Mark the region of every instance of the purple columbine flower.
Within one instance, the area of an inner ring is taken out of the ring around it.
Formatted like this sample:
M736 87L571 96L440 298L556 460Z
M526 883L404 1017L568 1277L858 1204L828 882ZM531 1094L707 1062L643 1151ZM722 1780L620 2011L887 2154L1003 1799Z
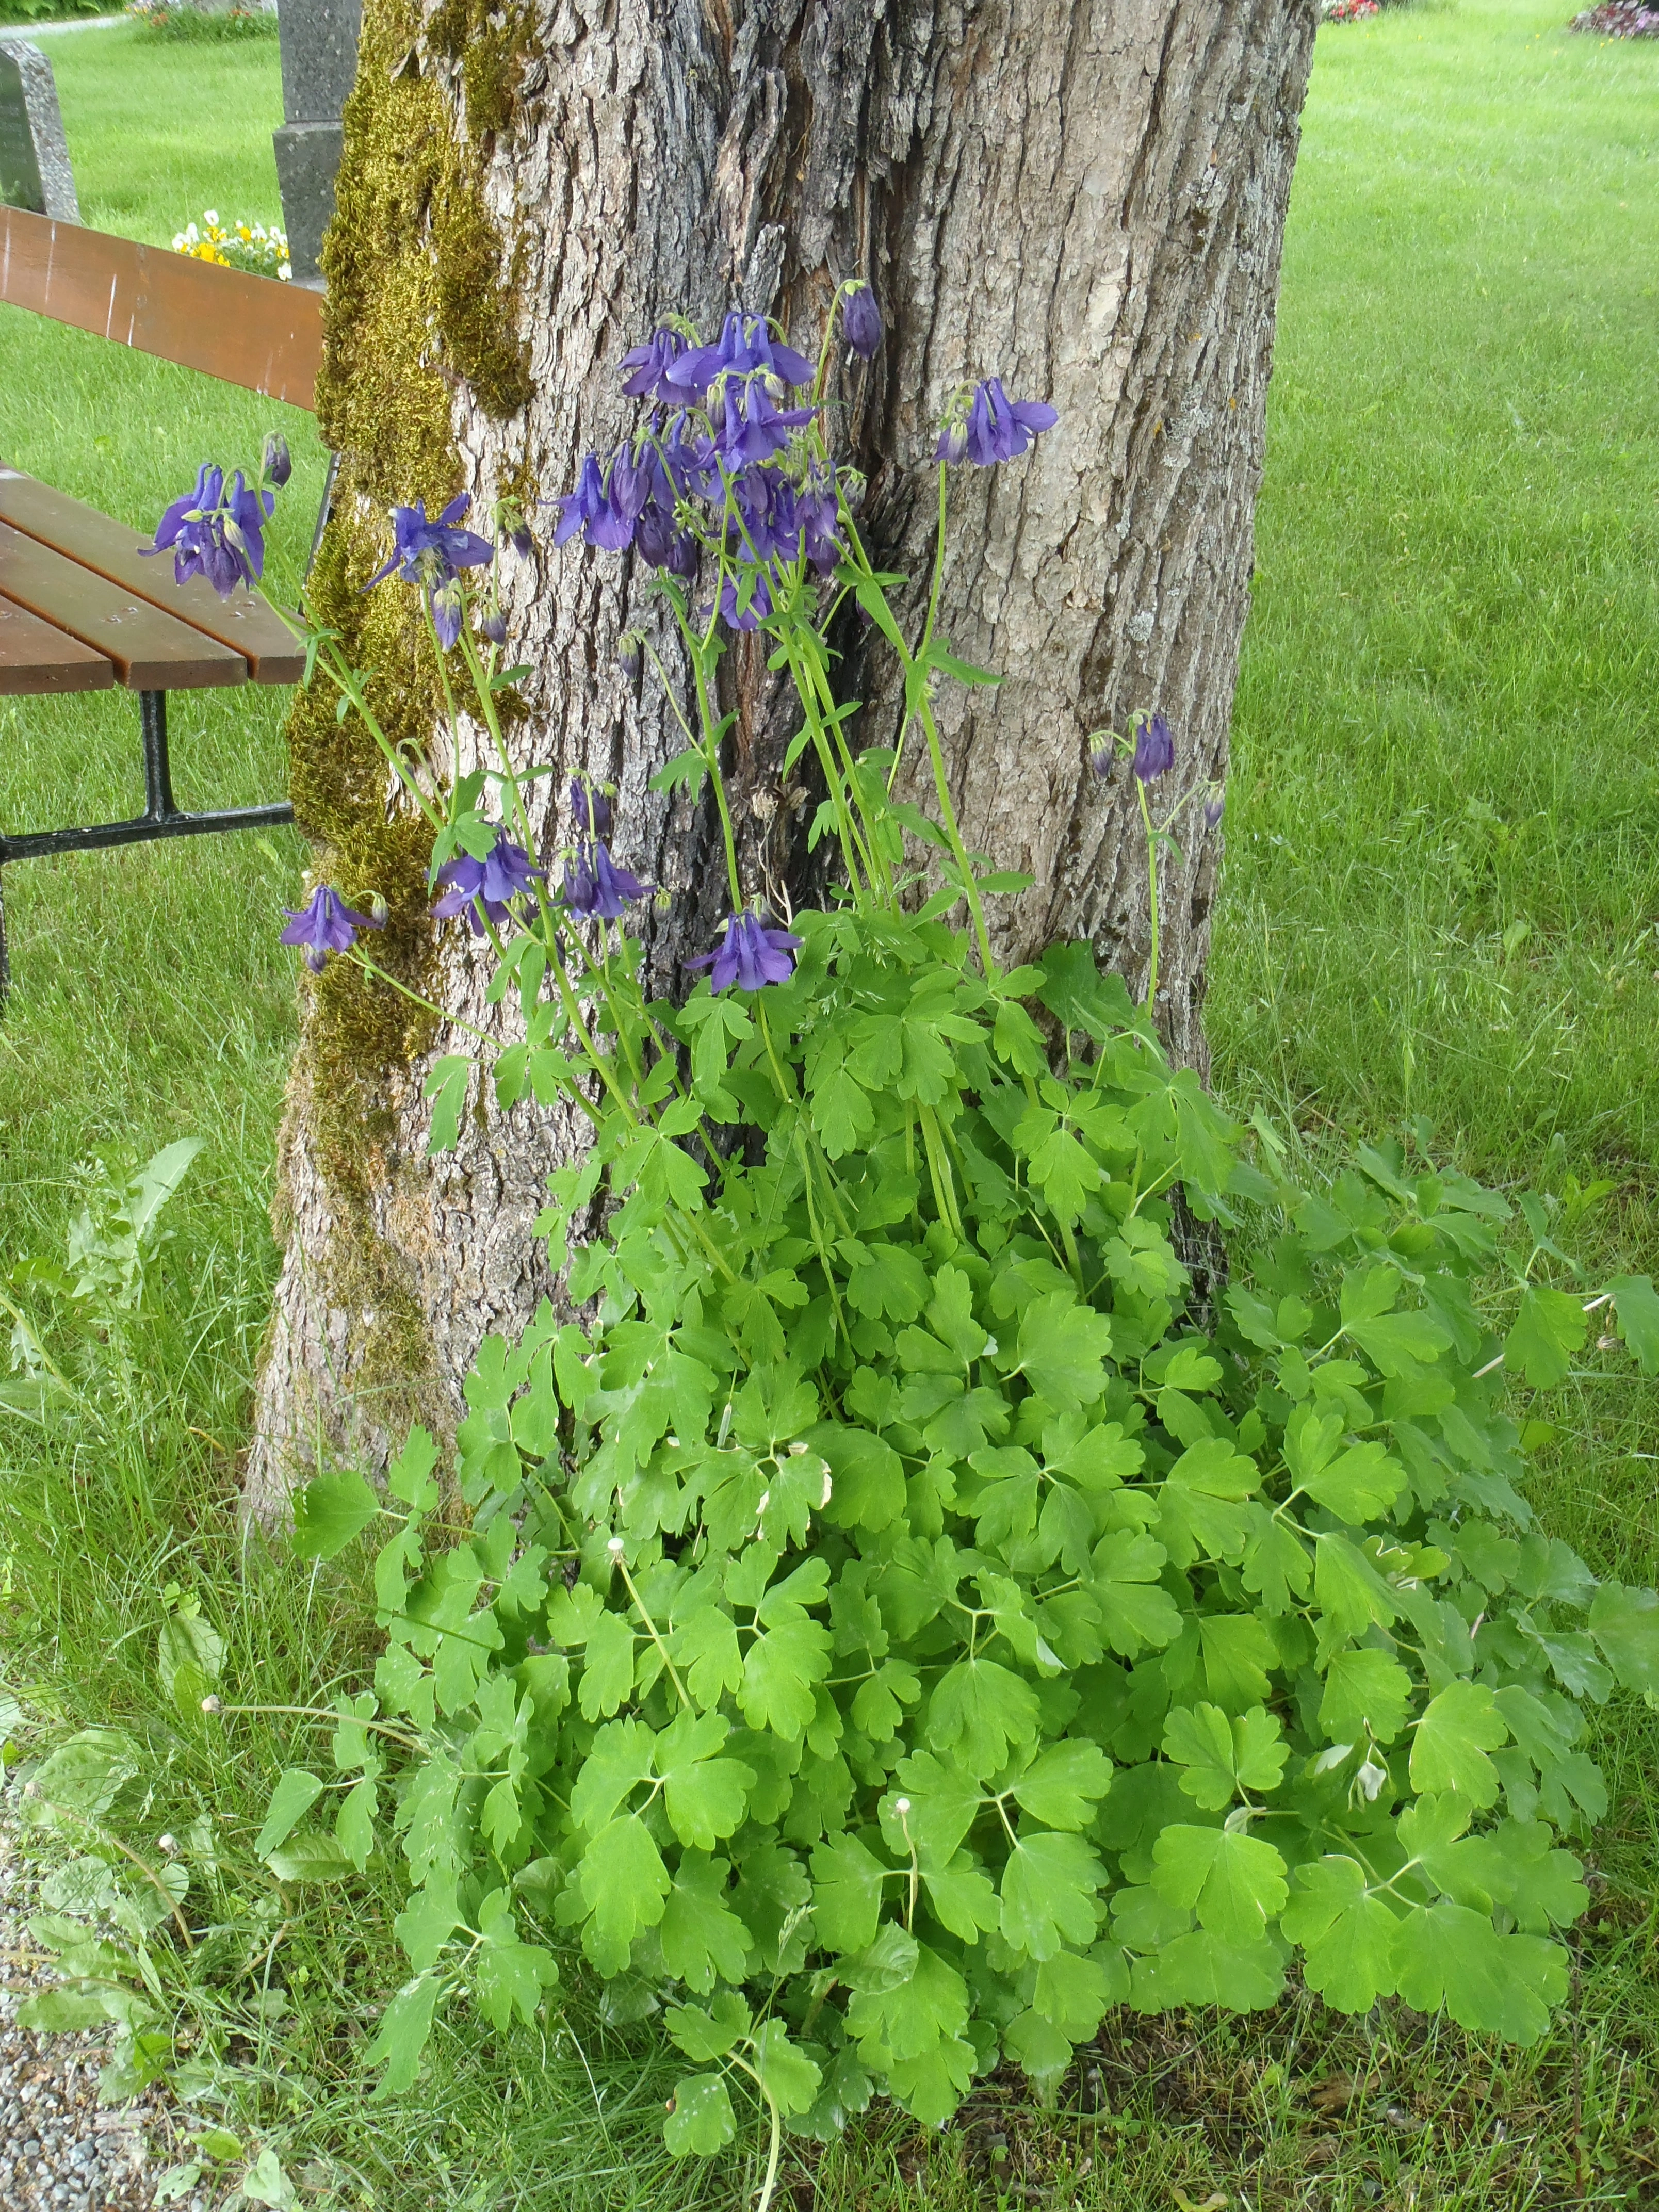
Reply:
M1225 804L1224 794L1218 793L1206 800L1203 809L1203 818L1206 831L1212 831L1218 828L1223 817Z
M511 901L531 894L544 872L532 865L526 853L501 830L489 854L482 860L465 852L456 854L439 871L438 882L448 887L432 908L433 919L444 920L465 914L475 937L485 935L485 918L499 929L507 920Z
M1090 766L1092 773L1102 782L1109 781L1114 772L1119 756L1116 743L1110 732L1103 732L1099 742L1094 745L1090 753Z
M533 553L534 541L527 524L520 523L508 533L508 543L516 554L527 559Z
M686 580L696 577L700 549L696 537L676 527L672 513L653 501L642 510L635 527L635 547L647 563Z
M321 973L331 956L348 951L362 929L383 929L386 918L364 914L347 906L331 887L319 886L306 907L298 910L283 908L289 924L281 933L280 943L303 948L306 962L314 973Z
M594 838L580 842L566 869L563 885L564 902L572 913L591 918L619 920L626 906L647 896L649 887L614 862L604 841Z
M494 559L494 549L488 540L461 526L471 501L465 492L451 501L433 521L427 519L423 500L391 510L394 538L393 551L363 587L369 589L395 572L402 580L434 590L451 581L458 571L469 567L488 564Z
M842 309L843 334L850 349L864 361L872 359L881 343L883 331L881 317L872 292L867 285L860 285L857 289L843 295Z
M1138 726L1132 764L1134 775L1144 784L1149 783L1169 770L1174 761L1174 740L1165 716L1160 712L1155 712L1149 720L1143 719Z
M713 952L685 963L689 968L712 967L711 987L716 994L734 985L748 992L787 981L794 970L793 953L805 940L782 929L766 927L756 914L747 911L729 918L722 944Z
M507 639L507 625L503 614L496 608L480 617L477 623L478 633L489 642L498 647L505 646Z
M649 462L636 462L629 446L619 447L607 471L602 471L597 456L590 454L584 462L575 492L561 500L561 518L555 532L555 545L562 545L580 528L586 544L601 550L620 552L632 544L636 525L653 489Z
M752 576L752 589L745 606L739 607L738 580L728 576L722 588L720 598L720 611L732 629L744 632L755 630L761 622L773 615L773 605L765 577L757 573ZM703 609L702 618L706 620L708 609Z
M649 341L634 348L624 356L623 368L633 372L625 380L622 387L625 396L651 398L669 405L682 400L684 392L669 381L669 372L687 350L686 340L671 328L659 326Z
M609 795L586 778L579 776L572 779L569 787L569 804L577 829L580 833L602 837L609 836L612 825L612 808Z
M741 383L734 378L725 387L725 428L719 441L723 459L733 471L746 464L763 461L787 445L789 430L811 422L816 410L811 408L779 410L774 406L763 379L756 375Z
M203 464L193 492L170 504L159 524L152 547L139 550L151 556L170 549L173 553L175 580L182 585L198 575L204 576L222 599L228 599L240 581L251 589L264 568L263 527L275 508L272 493L250 489L241 471L235 472L227 497L222 470Z
M824 475L815 464L805 488L795 502L805 554L812 568L821 574L833 571L844 550L839 536L839 508L835 471L832 465Z
M1041 401L1008 401L1000 378L993 377L977 386L969 406L965 424L960 430L951 425L941 435L935 458L954 461L964 454L975 465L991 466L1024 454L1035 436L1054 426L1059 418L1054 408Z
M690 349L667 371L667 380L677 391L700 397L720 375L745 375L762 369L789 386L809 386L813 375L812 365L791 347L773 339L763 319L747 317L735 310L726 316L720 338L714 345Z

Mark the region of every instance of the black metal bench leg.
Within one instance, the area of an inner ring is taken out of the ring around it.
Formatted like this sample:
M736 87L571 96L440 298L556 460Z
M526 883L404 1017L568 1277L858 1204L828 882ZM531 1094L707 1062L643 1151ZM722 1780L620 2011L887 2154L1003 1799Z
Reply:
M171 818L179 813L171 783L167 717L167 694L158 690L140 692L141 731L145 784L145 818L159 822Z

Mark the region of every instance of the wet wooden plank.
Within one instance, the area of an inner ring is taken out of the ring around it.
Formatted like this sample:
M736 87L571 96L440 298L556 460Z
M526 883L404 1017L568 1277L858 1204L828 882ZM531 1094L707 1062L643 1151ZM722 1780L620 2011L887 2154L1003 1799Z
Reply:
M0 594L110 659L120 682L134 690L168 690L235 684L246 681L248 665L243 656L21 532L0 523Z
M0 205L0 299L305 409L313 409L322 348L322 300L320 293Z
M245 656L255 682L281 684L298 684L304 673L304 654L280 619L260 600L239 589L229 603L222 602L206 580L198 578L181 586L175 582L171 554L147 558L137 550L140 533L25 474L0 465L0 520Z
M111 659L11 602L0 598L0 696L45 696L112 688L117 679Z

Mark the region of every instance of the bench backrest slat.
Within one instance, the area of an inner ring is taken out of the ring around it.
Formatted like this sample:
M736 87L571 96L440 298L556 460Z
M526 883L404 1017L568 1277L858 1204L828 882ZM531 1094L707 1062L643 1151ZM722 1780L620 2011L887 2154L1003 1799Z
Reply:
M315 292L0 204L0 300L303 408L313 409L322 348L322 298Z

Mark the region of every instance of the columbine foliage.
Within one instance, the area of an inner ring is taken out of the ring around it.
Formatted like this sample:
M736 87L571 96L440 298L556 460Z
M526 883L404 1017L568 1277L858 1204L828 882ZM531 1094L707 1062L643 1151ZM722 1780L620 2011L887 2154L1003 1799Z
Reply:
M1559 1930L1583 1908L1579 1863L1558 1844L1605 1809L1581 1707L1622 1685L1659 1692L1659 1597L1606 1583L1530 1525L1504 1372L1559 1382L1601 1307L1649 1371L1659 1365L1659 1300L1641 1278L1584 1302L1534 1199L1511 1202L1417 1152L1364 1149L1329 1192L1303 1190L1163 1055L1149 1018L1079 945L1008 973L993 957L983 897L1019 886L964 849L945 778L932 701L940 682L989 683L926 623L912 647L859 539L855 488L822 439L827 332L809 407L780 406L812 369L756 319L732 316L713 347L667 326L626 359L644 419L607 462L585 461L556 535L644 554L690 668L696 719L659 784L709 790L726 830L732 917L684 1003L644 1002L629 915L648 890L611 855L609 797L579 782L564 871L534 866L522 784L504 752L440 806L392 745L386 757L434 822L438 913L489 937L524 1033L489 1070L448 1054L428 1087L441 1149L481 1079L501 1103L570 1097L592 1125L588 1155L556 1175L543 1226L574 1311L481 1349L447 1492L433 1440L416 1429L380 1492L355 1474L319 1478L298 1499L296 1543L319 1557L389 1522L373 1577L386 1646L372 1687L331 1712L334 1816L311 1765L283 1775L258 1844L293 1877L334 1877L399 1852L410 1881L398 1931L410 1967L370 2054L406 2087L439 2007L467 2001L496 2029L535 2015L575 1949L628 2018L659 2008L690 2065L665 2124L672 2150L709 2153L733 2136L738 2082L790 2126L826 2136L879 2091L936 2122L1004 2055L1048 2087L1111 2005L1265 2007L1293 1966L1337 2008L1361 2011L1386 1992L1517 2042L1536 2038L1567 1984ZM744 900L721 778L717 678L731 628L759 629L793 684L823 793L813 833L837 841L844 890L829 909L768 918ZM501 605L462 573L482 563L456 507L432 526L404 509L391 562L422 595L446 669L459 657L492 738ZM894 754L852 750L825 635L850 595L901 660L908 719L899 744L926 746L938 816L899 799ZM951 403L939 439L940 543L949 461L1006 462L1054 420L991 381ZM1231 1288L1199 1298L1171 1237L1176 1193L1239 1255ZM1097 754L1131 758L1153 868L1170 831L1147 809L1175 739L1158 714ZM358 915L331 908L305 944L362 962ZM366 720L360 679L319 635L316 660ZM854 291L854 351L875 350L870 301Z

